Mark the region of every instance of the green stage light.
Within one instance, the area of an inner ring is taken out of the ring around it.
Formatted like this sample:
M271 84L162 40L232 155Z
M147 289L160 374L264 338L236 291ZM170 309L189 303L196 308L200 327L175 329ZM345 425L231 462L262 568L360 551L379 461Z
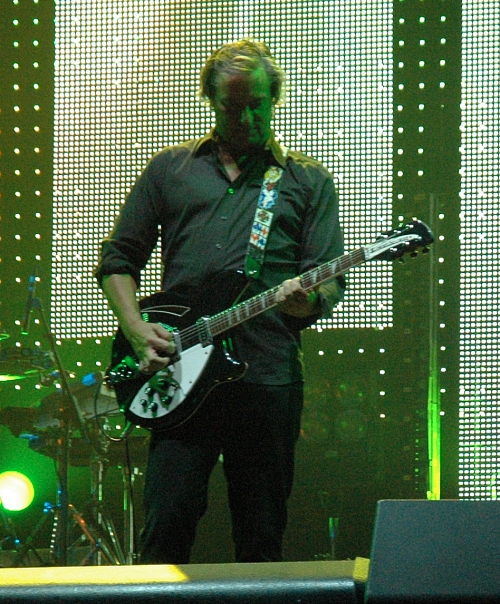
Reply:
M0 503L6 510L13 511L19 511L28 507L34 499L34 489L30 480L24 475L15 471L7 471L0 474Z

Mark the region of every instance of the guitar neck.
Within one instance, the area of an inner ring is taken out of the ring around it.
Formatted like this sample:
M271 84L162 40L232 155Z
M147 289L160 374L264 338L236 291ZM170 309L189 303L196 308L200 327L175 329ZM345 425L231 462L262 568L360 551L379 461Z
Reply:
M214 337L276 306L275 296L280 286L268 290L215 315L207 319L210 332ZM300 276L302 287L307 291L311 291L319 285L341 275L351 268L365 262L365 250L362 248L323 264L308 271Z

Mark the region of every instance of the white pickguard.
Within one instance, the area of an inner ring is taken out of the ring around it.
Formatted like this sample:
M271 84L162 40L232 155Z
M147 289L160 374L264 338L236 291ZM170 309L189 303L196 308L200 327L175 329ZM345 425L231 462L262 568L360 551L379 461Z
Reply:
M200 343L181 353L180 360L171 365L167 369L157 372L154 379L170 375L173 384L168 391L169 403L165 405L157 392L147 393L151 386L149 381L142 386L130 404L129 409L134 415L144 419L155 419L160 418L170 413L183 403L201 375L207 364L213 350L215 346L211 345L203 347Z

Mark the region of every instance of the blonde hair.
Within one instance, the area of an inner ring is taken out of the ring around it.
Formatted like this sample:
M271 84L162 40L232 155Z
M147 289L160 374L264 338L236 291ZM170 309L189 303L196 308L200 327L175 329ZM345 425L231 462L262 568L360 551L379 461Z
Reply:
M217 85L217 81L220 74L250 73L262 66L269 76L271 96L274 104L280 102L284 78L284 72L277 64L269 49L264 43L250 39L243 39L236 42L227 44L212 53L202 70L200 76L200 88L199 93L201 98L213 102Z

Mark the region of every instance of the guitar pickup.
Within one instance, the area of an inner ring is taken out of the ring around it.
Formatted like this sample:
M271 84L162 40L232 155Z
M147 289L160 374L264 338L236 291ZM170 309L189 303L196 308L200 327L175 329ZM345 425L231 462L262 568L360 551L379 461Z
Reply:
M210 317L205 316L200 318L196 323L198 338L203 348L207 346L212 345L213 341L213 337L210 330Z

